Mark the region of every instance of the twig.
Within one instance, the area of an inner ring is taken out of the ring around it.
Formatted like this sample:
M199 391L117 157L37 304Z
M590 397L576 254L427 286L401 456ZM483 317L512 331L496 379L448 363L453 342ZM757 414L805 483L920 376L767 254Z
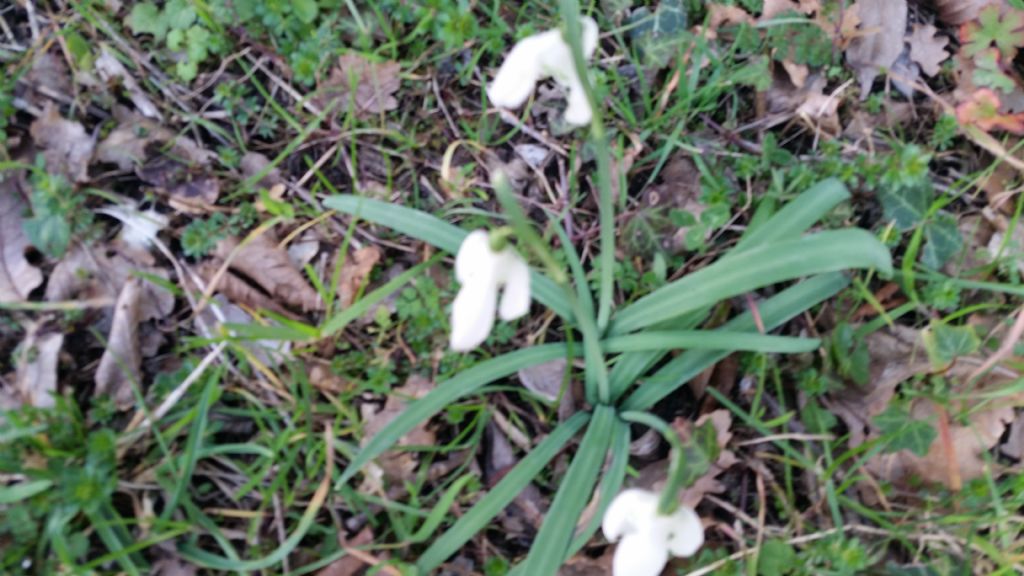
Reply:
M998 349L979 367L968 376L968 382L973 381L1005 359L1013 354L1014 347L1024 334L1024 306L1018 312L1016 320L1014 324Z

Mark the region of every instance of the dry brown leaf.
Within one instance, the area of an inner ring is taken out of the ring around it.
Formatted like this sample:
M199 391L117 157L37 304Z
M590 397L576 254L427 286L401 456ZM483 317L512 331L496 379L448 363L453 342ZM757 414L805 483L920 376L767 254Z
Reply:
M220 188L219 180L203 168L190 168L171 156L158 156L149 160L142 166L136 169L137 176L144 182L164 191L170 196L169 202L172 207L187 213L203 213L209 211L219 198Z
M409 403L424 396L434 388L433 383L428 379L418 375L412 375L402 387L391 390L383 407L379 412L372 413L369 405L364 405L363 445L368 442L407 408ZM368 466L366 482L370 485L379 485L383 477L395 480L404 480L415 470L417 458L414 452L392 450L377 458L375 462L376 470ZM422 422L400 439L396 446L421 446L434 444L435 434L427 429L427 422Z
M1005 401L971 413L966 425L950 424L950 445L944 444L941 435L932 443L929 452L922 458L906 450L891 454L881 455L868 461L868 468L877 478L897 483L914 477L931 484L943 484L950 488L959 488L958 483L978 478L984 475L986 464L985 454L996 445L1008 425L1014 420L1015 414L1013 406ZM940 415L938 407L930 399L920 398L913 402L910 412L912 418L936 423ZM992 474L997 477L998 472L993 469ZM955 480L951 476L951 472L956 475Z
M861 20L860 35L852 40L846 50L846 57L849 64L856 72L861 88L861 100L866 99L870 94L873 82L879 73L892 67L904 49L904 36L907 25L908 11L906 0L857 0L858 14Z
M88 180L88 166L93 154L95 143L80 123L64 119L54 105L48 104L44 110L43 115L31 124L30 133L37 147L42 148L48 171L62 174L71 182L84 182Z
M363 571L368 566L365 562L352 555L345 555L317 572L317 576L355 576ZM374 535L371 527L366 525L355 537L345 540L342 534L338 534L339 545L345 547L359 547L368 545L373 543L374 539Z
M107 345L95 375L95 394L108 394L120 410L130 409L135 403L135 396L133 386L141 386L141 355L138 335L140 302L143 292L142 281L137 278L132 278L125 283L116 303L111 329L107 339Z
M1006 5L1005 0L932 0L932 3L935 7L938 18L942 21L953 26L958 26L976 19L982 8L990 4Z
M45 107L47 103L51 102L54 96L66 96L72 93L73 85L66 61L55 51L46 51L38 53L24 79L31 92L25 95L26 99L40 107Z
M18 394L24 403L39 408L46 408L55 406L54 394L57 394L58 361L64 338L63 334L53 333L39 336L30 330L19 354L16 381Z
M802 6L793 0L764 0L763 6L759 21L764 22L772 19L788 11L800 11Z
M518 370L518 376L524 387L540 397L550 402L554 402L559 398L565 378L567 363L564 358L553 360Z
M915 24L912 34L908 38L911 59L919 65L924 73L929 76L934 76L939 73L941 63L950 56L944 49L949 42L949 38L944 36L937 36L938 29L931 25Z
M243 274L273 298L288 306L307 312L321 309L323 304L317 292L308 283L303 272L293 264L286 250L280 247L272 234L268 232L254 238L242 246L237 238L228 238L218 243L215 253L217 257L229 262L230 268L238 273Z
M247 179L265 170L270 164L270 160L263 154L255 152L247 152L242 158L239 164L239 168L243 179ZM258 185L268 189L284 182L280 169L275 167L268 171L266 175L258 182Z
M52 302L79 299L109 299L112 305L121 293L122 286L137 273L143 273L168 279L166 271L152 266L150 262L141 262L124 253L114 250L90 250L78 245L68 252L52 271L46 287L45 299ZM142 322L166 318L173 310L175 299L174 295L164 288L148 281L143 281L142 294L139 307L139 318Z
M203 309L199 315L203 323L215 334L227 334L228 330L222 325L226 324L243 325L254 325L253 317L242 308L228 301L226 296L222 295L213 296L211 304ZM290 358L291 342L278 340L241 340L238 345L248 350L254 360L267 367L273 368L278 366Z
M999 449L1005 455L1018 460L1024 460L1024 412L1020 412L1011 424L1007 440Z
M119 122L118 126L97 146L96 157L100 162L115 164L122 170L131 170L141 165L149 158L158 155L165 149L168 156L186 163L207 166L216 155L202 148L191 139L180 136L147 118L118 107L114 112L115 117Z
M342 113L348 112L350 106L357 115L375 114L396 109L399 103L394 95L400 87L400 78L401 64L392 61L374 62L357 53L350 53L339 56L337 64L320 90L319 102L323 105L335 100L339 101L335 111Z
M810 71L807 65L797 64L788 60L782 61L782 65L788 74L793 85L799 88L804 87Z
M722 25L754 24L755 20L750 14L739 6L725 5L717 3L710 3L706 5L708 13L708 28L711 30L718 30Z
M342 310L352 305L360 290L365 288L372 272L382 257L382 252L378 247L370 245L356 250L346 258L340 273L338 288L338 303Z
M22 217L25 207L18 190L17 179L21 175L14 172L7 172L0 181L0 303L8 303L26 300L31 292L44 281L40 270L29 263L25 254L30 245L29 241L23 230Z
M233 302L254 310L268 310L289 317L295 317L277 301L228 270L220 274L218 284L213 290L220 293ZM197 268L197 273L208 286L218 274L224 262L215 258L200 264Z
M94 69L105 83L119 82L124 88L139 112L144 116L159 120L163 120L159 110L149 98L145 92L116 56L107 44L101 43L100 55L94 62Z

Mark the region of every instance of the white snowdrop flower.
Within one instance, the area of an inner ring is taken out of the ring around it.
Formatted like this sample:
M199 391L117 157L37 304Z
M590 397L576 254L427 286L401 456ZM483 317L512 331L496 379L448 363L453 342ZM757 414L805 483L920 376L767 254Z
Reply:
M509 53L488 89L488 98L495 105L507 108L518 108L528 99L538 81L550 77L568 91L568 104L565 115L566 121L573 125L585 125L591 121L592 112L573 62L571 49L558 28L521 39ZM598 26L591 17L582 17L581 21L584 58L590 59L596 49L598 41Z
M526 263L511 246L497 252L492 249L488 233L484 230L478 230L469 234L462 243L455 259L455 275L461 286L458 294L453 303L451 321L451 348L456 351L470 351L484 342L493 327L496 308L499 315L505 322L526 315L530 307L530 272ZM499 306L498 301L499 289L503 291Z
M97 211L120 220L123 225L119 238L124 243L138 249L148 250L156 237L157 233L168 225L168 217L152 209L142 212L131 206L121 206L115 205L98 209Z
M681 506L673 513L667 516L658 514L659 494L639 489L627 489L616 496L604 515L602 529L606 538L611 542L618 542L613 561L613 576L659 576L667 563L670 555L678 557L691 557L704 543L704 532L700 519L692 508Z

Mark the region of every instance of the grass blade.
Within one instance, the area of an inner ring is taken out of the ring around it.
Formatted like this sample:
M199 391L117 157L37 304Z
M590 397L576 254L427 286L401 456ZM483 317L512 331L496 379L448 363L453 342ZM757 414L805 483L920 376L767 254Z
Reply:
M623 404L622 410L646 410L712 365L728 355L726 351L690 350L676 357L643 383ZM815 277L794 286L763 302L758 308L766 329L772 329L839 292L850 283L840 272ZM751 312L746 312L723 325L723 330L736 331L744 330L751 331L757 329Z
M798 237L841 202L849 198L849 192L839 179L831 178L818 183L787 204L760 226L744 234L732 253L736 251Z
M508 376L522 368L532 366L567 356L567 346L563 343L536 346L509 353L480 363L446 381L425 396L410 404L407 409L376 435L369 442L350 463L335 485L337 490L352 478L366 464L389 449L418 424L436 414L455 401L498 379Z
M457 252L467 232L438 218L418 210L372 199L351 195L336 195L325 199L324 205L340 212L358 217L364 220L385 226L405 235L421 240L452 254ZM562 290L554 281L535 270L531 270L531 288L534 298L564 318L572 318L572 309Z
M427 574L434 570L481 530L498 514L509 505L522 490L527 486L576 434L589 419L589 414L580 412L558 426L540 443L535 447L496 485L420 556L417 565L421 572ZM628 447L623 453L628 455Z
M594 516L583 530L578 532L571 544L567 557L571 557L586 545L600 526L605 511L620 490L624 482L629 460L630 426L622 420L617 420L614 426L612 445L611 451L612 457L610 464L603 477L599 486L599 500Z
M801 238L758 247L720 261L657 290L632 304L617 315L611 328L611 334L624 334L709 305L720 300L746 293L761 287L805 276L856 268L877 268L884 274L891 274L892 266L890 253L872 234L860 229L823 232Z
M533 576L554 575L567 556L574 530L581 513L591 497L607 453L612 443L612 434L617 420L614 407L599 405L594 411L594 415L581 442L579 448L560 485L525 561L524 573Z
M764 335L756 333L718 330L687 330L683 331L649 331L638 334L614 337L607 339L602 343L605 351L609 353L622 352L632 352L667 349L721 350L772 353L799 353L812 351L820 347L820 339Z

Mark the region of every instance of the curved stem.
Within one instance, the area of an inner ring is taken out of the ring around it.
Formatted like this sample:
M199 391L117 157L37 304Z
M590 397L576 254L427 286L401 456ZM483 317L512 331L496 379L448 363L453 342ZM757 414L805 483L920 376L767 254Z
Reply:
M678 493L683 483L683 445L678 433L667 422L651 413L635 411L627 411L619 414L620 418L625 421L646 426L659 432L670 445L670 462L665 486L659 500L658 513L662 515L671 515L679 506Z

